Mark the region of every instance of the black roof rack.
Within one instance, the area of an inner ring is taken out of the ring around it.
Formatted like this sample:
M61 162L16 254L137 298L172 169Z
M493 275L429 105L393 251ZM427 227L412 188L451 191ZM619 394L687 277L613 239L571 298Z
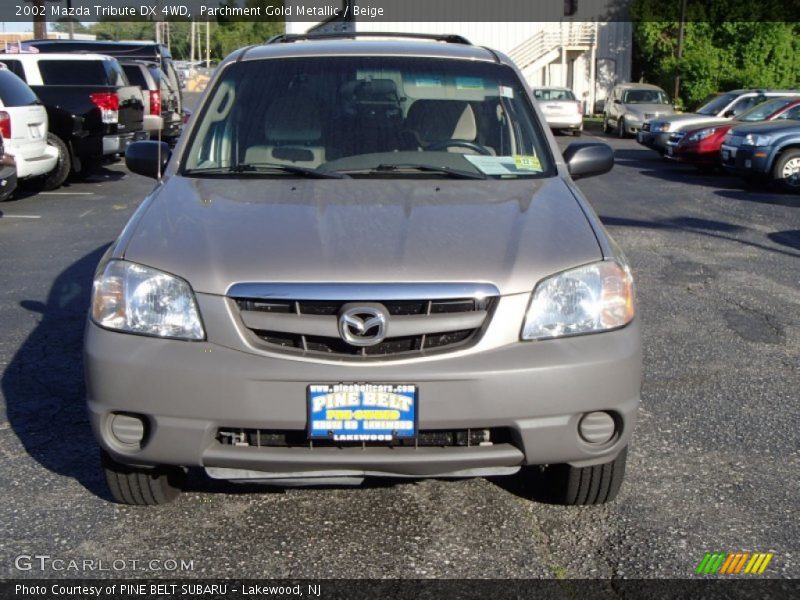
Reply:
M471 42L462 36L455 34L434 34L412 33L388 32L371 32L330 32L295 34L281 34L274 36L266 41L266 44L285 43L290 43L298 41L353 38L362 37L392 37L438 41L455 44L472 45Z

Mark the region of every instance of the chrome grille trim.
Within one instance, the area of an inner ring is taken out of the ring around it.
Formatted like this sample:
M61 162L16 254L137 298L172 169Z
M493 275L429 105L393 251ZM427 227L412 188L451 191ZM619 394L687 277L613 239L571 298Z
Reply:
M243 322L249 329L312 336L330 337L334 338L339 336L337 316L324 316L304 314L268 313L270 312L241 310L240 314ZM387 325L386 334L387 338L450 332L476 328L481 326L487 315L487 311L475 311L466 313L448 313L425 315L392 316Z
M479 299L501 295L497 287L487 283L448 283L239 283L231 285L226 293L227 297L236 298L285 300L366 301L409 300L441 300L461 298L472 298Z
M372 287L369 291L377 296L359 296L366 300L339 299L313 300L242 297L231 297L229 301L250 343L257 348L287 354L357 360L403 358L433 354L461 349L477 343L491 320L499 295L481 296L490 289L480 284L439 285L435 291L429 284L411 287L415 291L426 290L437 297L408 299L409 293L402 294L404 299L376 300L390 293L398 293L399 284L391 284L389 292ZM340 320L343 309L360 303L380 306L386 315L385 328L381 339L372 344L361 345L343 339ZM447 289L462 293L468 287L473 296L442 297ZM303 290L293 287L290 291L305 296L322 294L320 289ZM237 292L245 288L235 288L231 290Z

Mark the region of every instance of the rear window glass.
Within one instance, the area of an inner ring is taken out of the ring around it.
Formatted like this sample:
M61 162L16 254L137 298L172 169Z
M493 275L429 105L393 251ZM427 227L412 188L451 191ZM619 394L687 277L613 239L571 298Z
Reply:
M38 103L38 98L22 80L8 70L0 70L0 101L2 101L4 107L14 107L30 105Z
M557 101L562 100L575 101L576 99L575 95L570 90L550 89L537 89L533 91L535 99L542 101Z
M39 60L39 67L43 83L47 85L97 85L104 86L109 85L107 73L102 60Z
M121 65L130 83L143 89L148 89L148 85L141 68L139 65Z

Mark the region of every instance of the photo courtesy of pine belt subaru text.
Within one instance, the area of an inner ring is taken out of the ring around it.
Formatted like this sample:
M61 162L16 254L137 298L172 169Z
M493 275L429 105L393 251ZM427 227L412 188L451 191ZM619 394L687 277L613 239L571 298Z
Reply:
M201 468L211 478L272 485L356 483L369 476L398 478L508 476L522 480L533 498L569 504L598 504L613 499L620 488L640 398L641 338L631 273L625 258L573 181L612 169L613 153L605 143L573 143L561 154L529 88L509 58L454 35L360 34L283 35L233 53L219 66L175 150L157 141L136 142L125 153L129 170L156 179L156 184L97 267L85 340L88 410L113 498L127 504L158 504L175 498L188 468Z

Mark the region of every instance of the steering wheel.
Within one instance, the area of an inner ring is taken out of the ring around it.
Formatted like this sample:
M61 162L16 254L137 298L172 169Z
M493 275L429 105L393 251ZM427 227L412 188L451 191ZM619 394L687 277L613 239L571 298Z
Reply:
M477 143L465 140L451 139L432 143L424 149L431 151L442 150L451 147L456 147L465 148L473 150L479 154L488 156L492 155L491 151L488 148Z

